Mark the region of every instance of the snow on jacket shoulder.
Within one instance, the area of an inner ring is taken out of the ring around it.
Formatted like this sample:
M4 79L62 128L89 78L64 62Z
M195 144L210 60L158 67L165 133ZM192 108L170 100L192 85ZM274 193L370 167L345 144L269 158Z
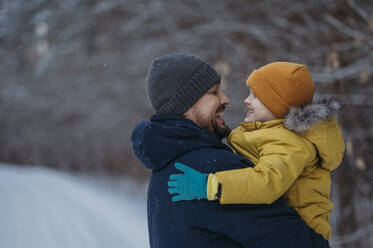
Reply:
M256 166L252 168L226 171L215 173L216 178L221 186L220 204L237 204L241 203L258 204L263 203L270 204L284 194L289 205L295 208L307 224L326 239L331 237L329 221L329 215L333 205L330 200L330 171L338 167L341 162L344 151L343 137L335 118L339 105L329 98L303 107L291 109L285 120L276 120L265 122L241 123L240 127L232 131L228 139L229 144L234 148L236 152L250 159Z

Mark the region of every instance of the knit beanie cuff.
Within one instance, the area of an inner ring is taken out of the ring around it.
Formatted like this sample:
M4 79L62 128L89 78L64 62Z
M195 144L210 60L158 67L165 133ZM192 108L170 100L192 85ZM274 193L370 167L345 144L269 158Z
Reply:
M290 107L279 95L274 89L269 81L262 77L259 70L255 70L249 77L246 82L247 86L250 88L259 99L276 117L280 119L284 117L284 116L288 111Z
M212 66L206 63L199 70L190 80L177 90L175 94L164 102L156 109L155 109L158 114L171 114L182 115L196 102L212 87L220 82L220 75L212 67Z

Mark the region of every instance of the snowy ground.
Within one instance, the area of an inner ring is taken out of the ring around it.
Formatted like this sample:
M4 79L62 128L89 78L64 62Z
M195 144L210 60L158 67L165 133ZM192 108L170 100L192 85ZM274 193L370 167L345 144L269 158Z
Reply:
M0 247L5 248L86 248L106 247L115 248L139 248L148 247L148 239L146 217L146 203L144 186L140 186L130 182L111 184L102 179L75 176L62 172L44 168L12 167L8 165L0 164Z

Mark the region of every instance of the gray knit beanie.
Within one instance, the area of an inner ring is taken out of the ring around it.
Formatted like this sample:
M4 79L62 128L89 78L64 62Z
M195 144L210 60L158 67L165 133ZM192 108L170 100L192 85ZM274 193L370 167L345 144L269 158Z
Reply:
M220 76L213 67L199 58L189 55L175 54L171 54L160 57L154 60L151 65L147 79L147 93L152 106L157 114L169 114L182 115L201 97L212 87L220 82Z

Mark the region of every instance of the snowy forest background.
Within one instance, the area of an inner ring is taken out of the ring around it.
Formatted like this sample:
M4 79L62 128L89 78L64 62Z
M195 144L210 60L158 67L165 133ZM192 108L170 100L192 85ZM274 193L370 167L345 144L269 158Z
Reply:
M242 101L248 93L244 81L253 69L269 62L283 60L306 64L309 68L316 84L316 96L333 95L343 104L339 120L344 133L346 151L342 166L333 173L332 197L335 204L332 220L334 234L331 244L335 247L373 247L373 57L373 0L309 0L305 1L245 0L175 0L171 1L159 0L1 0L0 5L0 162L20 166L24 168L45 166L73 176L82 175L94 178L113 178L131 182L134 188L146 185L149 173L136 159L131 151L130 134L136 123L153 114L145 93L145 79L149 65L154 58L169 53L188 53L201 57L216 67L223 77L223 88L232 101L226 110L225 119L234 128L245 115ZM10 166L1 165L0 169L8 170ZM145 189L141 194L145 197Z

